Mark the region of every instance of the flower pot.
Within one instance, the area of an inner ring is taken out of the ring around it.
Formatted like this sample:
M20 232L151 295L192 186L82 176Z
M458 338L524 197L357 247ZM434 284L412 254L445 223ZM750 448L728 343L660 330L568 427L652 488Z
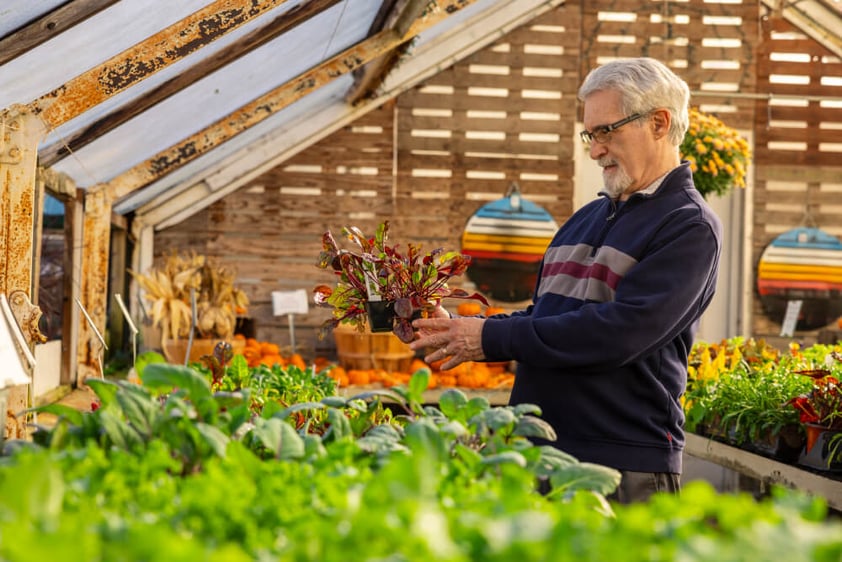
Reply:
M798 464L819 470L833 472L842 472L842 431L828 429L823 426L815 424L804 424L807 435L807 441L798 459Z
M369 301L365 303L368 316L368 323L370 331L374 333L392 331L394 323L394 303L390 301Z
M746 443L746 449L752 452L791 464L796 462L804 445L804 439L799 429L798 425L786 425L776 432L769 430L757 435Z
M227 341L231 344L234 354L243 354L245 347L245 341L241 339L226 340L211 338L197 338L193 340L190 350L190 355L188 363L200 362L203 355L212 355L216 344L221 341ZM163 354L169 363L184 365L187 351L188 339L179 339L177 340L169 339L163 342Z

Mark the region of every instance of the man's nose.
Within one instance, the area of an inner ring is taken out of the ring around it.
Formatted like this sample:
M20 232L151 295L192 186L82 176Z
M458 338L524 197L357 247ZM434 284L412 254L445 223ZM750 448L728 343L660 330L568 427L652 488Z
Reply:
M591 159L596 160L603 156L607 153L607 149L606 145L602 143L598 143L594 141L590 144L589 151L589 155Z

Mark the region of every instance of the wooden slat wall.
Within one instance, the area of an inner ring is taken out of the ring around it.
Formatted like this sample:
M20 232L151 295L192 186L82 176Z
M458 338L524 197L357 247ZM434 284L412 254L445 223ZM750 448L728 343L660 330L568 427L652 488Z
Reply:
M747 0L720 3L700 0L677 1L602 0L593 2L583 2L582 54L580 71L583 77L589 69L615 58L650 56L665 62L686 81L694 93L690 103L717 116L731 126L740 129L750 129L753 124L753 100L727 95L736 92L753 92L755 88L755 49L758 37L759 1Z
M763 19L762 42L758 47L758 90L771 96L756 100L754 162L755 176L752 263L758 263L763 250L777 235L800 226L813 226L842 238L842 62L823 46L807 37L782 18L771 15ZM765 315L759 300L755 297L753 305L753 333L761 337L779 335L782 319L771 319ZM810 338L816 331L799 335Z
M288 344L287 319L272 317L270 293L274 290L310 289L319 282L332 282L332 275L314 267L322 233L351 223L370 233L381 220L391 220L393 241L414 241L428 248L457 247L466 221L483 203L501 197L513 181L519 184L526 197L545 207L560 224L572 213L574 151L578 149L574 128L580 110L575 94L586 70L613 58L645 55L662 59L687 80L694 94L692 102L742 131L751 131L758 144L749 170L755 177L754 258L777 233L802 224L805 200L815 221L836 235L842 234L842 211L838 203L842 180L834 153L840 134L840 106L810 100L797 105L760 100L757 91L804 95L840 95L822 76L840 77L839 63L806 37L793 38L785 22L769 19L758 0L718 2L703 1L573 0L535 20L332 135L185 222L156 235L155 250L159 255L173 248L191 248L214 255L239 268L239 281L252 299L251 315L256 321L258 338ZM310 315L296 318L296 340L305 355L331 353L331 341L318 342L314 330L327 316L327 311L311 309ZM764 316L755 302L754 334L776 334L781 328ZM810 88L774 83L773 74L810 76ZM782 63L777 53L808 53L809 63ZM807 142L806 151L779 150L778 141Z

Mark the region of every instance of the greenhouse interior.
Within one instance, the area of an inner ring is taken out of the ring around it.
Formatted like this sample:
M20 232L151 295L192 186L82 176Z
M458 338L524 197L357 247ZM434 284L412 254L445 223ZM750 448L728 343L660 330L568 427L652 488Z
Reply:
M842 88L842 1L832 0L43 0L0 2L0 406L7 412L0 447L0 561L362 560L375 561L842 561ZM690 91L687 107L634 108L603 120L621 81L585 88L603 70L637 61L665 69ZM612 195L617 177L652 159L648 147L670 143L671 171L639 194ZM638 223L624 238L609 233L662 199L680 174L689 186L680 208ZM619 205L607 219L605 247L572 241L601 203ZM690 205L718 230L715 245L682 241ZM662 120L684 127L673 143L658 128ZM648 487L644 496L628 495L638 474ZM659 308L636 296L655 291L665 298ZM692 294L678 326L672 310ZM634 315L635 324L610 324L620 314ZM623 140L652 132L643 145ZM670 271L681 284L661 286Z

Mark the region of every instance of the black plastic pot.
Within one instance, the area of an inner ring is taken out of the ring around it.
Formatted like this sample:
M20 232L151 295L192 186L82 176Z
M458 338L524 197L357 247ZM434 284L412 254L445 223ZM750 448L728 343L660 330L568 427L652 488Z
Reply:
M379 332L387 332L393 330L394 318L394 302L390 301L368 301L366 304L366 310L368 315L369 327L370 331L374 333Z

